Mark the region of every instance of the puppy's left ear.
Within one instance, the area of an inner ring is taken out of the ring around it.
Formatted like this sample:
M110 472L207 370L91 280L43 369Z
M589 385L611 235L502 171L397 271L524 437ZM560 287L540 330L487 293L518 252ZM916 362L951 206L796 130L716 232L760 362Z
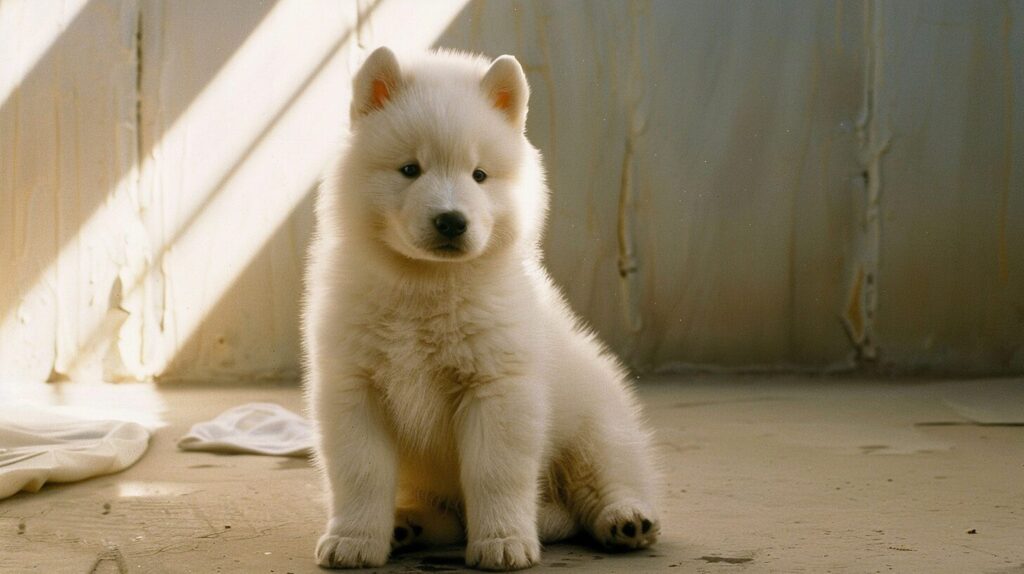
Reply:
M395 55L389 48L381 46L371 53L353 80L353 97L350 113L351 121L354 125L360 118L374 111L384 108L403 86L401 70Z
M481 81L481 86L491 105L504 114L510 123L520 130L525 129L525 124L529 94L529 87L523 70L519 62L513 56L503 55L494 60Z

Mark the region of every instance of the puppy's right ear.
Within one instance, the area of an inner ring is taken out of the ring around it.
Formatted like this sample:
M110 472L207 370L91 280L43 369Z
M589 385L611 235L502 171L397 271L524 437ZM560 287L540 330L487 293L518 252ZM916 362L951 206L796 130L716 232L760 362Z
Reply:
M521 131L525 128L529 90L527 80L521 65L513 56L503 55L494 60L481 81L481 85L492 106L504 114L508 120Z
M394 54L389 48L381 46L371 53L353 80L353 98L350 113L351 123L355 123L362 117L374 111L382 108L395 96L402 86L401 70Z

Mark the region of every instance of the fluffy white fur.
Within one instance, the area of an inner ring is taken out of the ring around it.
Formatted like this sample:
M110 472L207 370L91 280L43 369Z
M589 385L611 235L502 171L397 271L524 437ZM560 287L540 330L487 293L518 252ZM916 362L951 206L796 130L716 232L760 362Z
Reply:
M549 199L540 156L524 135L529 86L518 61L507 55L493 61L445 51L399 62L390 50L381 48L372 53L354 80L351 137L337 164L319 190L315 240L311 249L303 330L308 363L306 382L310 413L318 426L318 456L329 491L329 522L314 555L322 566L355 567L384 565L393 547L466 542L467 565L496 570L525 568L539 562L541 543L569 537L581 529L609 548L643 548L654 542L660 529L654 506L654 470L638 407L620 366L578 321L542 266L539 243ZM434 225L438 214L459 211L469 223L464 234L448 239ZM415 178L399 172L406 165L420 166ZM487 174L481 183L473 178L477 168Z

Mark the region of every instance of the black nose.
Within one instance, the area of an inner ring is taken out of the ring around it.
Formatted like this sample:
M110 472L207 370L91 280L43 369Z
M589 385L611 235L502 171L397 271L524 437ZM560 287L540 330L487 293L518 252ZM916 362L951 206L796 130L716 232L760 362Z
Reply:
M448 238L454 238L463 234L466 230L468 223L465 217L461 212L455 211L450 211L438 215L434 220L434 226L440 234Z

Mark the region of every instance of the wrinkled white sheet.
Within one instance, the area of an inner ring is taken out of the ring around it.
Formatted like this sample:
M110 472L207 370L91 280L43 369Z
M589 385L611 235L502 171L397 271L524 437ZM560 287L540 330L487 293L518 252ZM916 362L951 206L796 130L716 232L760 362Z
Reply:
M55 408L37 406L24 403L16 403L0 407L0 500L23 490L36 493L46 482L73 482L96 476L118 472L134 464L147 451L150 435L149 430L135 422L111 420L90 420L71 417Z
M178 447L184 450L229 453L242 453L287 456L306 456L312 451L313 435L310 423L300 416L276 404L270 403L248 403L229 409L212 420L195 424L186 435L178 441Z

